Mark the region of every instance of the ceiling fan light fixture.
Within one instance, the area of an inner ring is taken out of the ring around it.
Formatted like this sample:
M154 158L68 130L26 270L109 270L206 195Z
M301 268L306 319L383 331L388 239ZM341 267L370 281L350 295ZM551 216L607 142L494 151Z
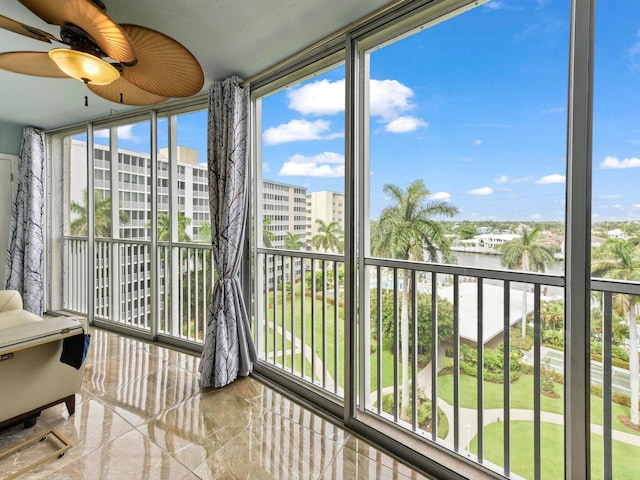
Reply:
M63 72L72 77L85 83L99 85L106 85L116 80L120 77L120 72L111 64L93 55L76 50L70 49L59 48L49 51L49 56Z

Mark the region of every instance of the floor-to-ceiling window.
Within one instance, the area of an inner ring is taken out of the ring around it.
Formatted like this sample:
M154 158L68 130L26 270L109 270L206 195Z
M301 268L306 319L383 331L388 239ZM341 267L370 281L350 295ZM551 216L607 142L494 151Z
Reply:
M290 78L284 88L280 85L255 94L256 128L256 143L253 220L254 224L256 281L254 294L255 312L254 336L260 359L269 365L285 371L305 383L318 387L332 397L342 398L344 388L343 365L344 343L344 272L345 186L344 143L345 67L332 58L307 70L297 78Z
M209 292L214 279L210 241L211 232L209 220L208 179L206 164L206 111L200 106L196 111L192 108L159 114L145 114L115 122L89 125L86 132L56 135L52 140L52 157L59 160L64 169L64 188L53 192L63 198L64 225L62 275L64 284L62 306L69 311L92 315L96 320L152 337L160 336L197 345L202 344Z
M388 40L382 31L360 41L360 61L364 75L364 104L368 115L362 122L365 152L361 160L362 189L369 202L360 204L362 232L360 239L366 267L361 289L362 332L360 402L364 410L508 474L562 476L562 464L555 462L557 448L562 448L562 390L563 354L563 292L561 278L548 279L543 274L562 275L565 221L566 127L569 2L525 3L514 9L503 3L491 2L467 11L452 11L422 24L418 29ZM559 311L559 318L550 319L550 311ZM497 269L518 272L496 274ZM552 422L546 412L558 415Z
M590 462L594 478L633 478L624 461L640 452L630 391L638 392L635 369L635 304L636 284L596 280L592 301L585 297L591 272L577 269L582 253L594 264L611 260L599 246L613 235L630 250L624 260L635 261L637 210L631 187L635 159L632 91L637 34L632 14L616 29L618 11L606 6L596 45L594 124L594 218L584 218L590 199L590 108L591 23L589 2L533 1L437 2L354 29L346 39L345 178L345 226L344 301L340 330L348 335L336 345L348 355L343 382L346 422L395 449L409 448L428 456L447 450L456 461L471 462L492 473L527 478L580 477ZM292 287L284 274L293 255L270 251L285 241L266 213L264 181L291 169L305 176L320 175L320 157L282 153L273 171L273 137L283 143L301 141L301 135L316 141L334 131L321 121L333 106L335 79L305 80L300 87L288 68L281 77L256 89L255 128L257 169L254 214L256 288L255 331L263 363L315 384L331 337L307 337L308 326L300 302L317 283L311 297L323 300L315 312L331 311L330 297L315 295L331 277L322 273L319 282ZM298 101L315 87L319 103L297 111ZM305 350L313 358L291 363L290 354ZM291 109L315 119L286 117ZM599 276L621 279L611 268ZM581 233L593 223L592 239ZM298 69L306 74L314 69L311 63ZM314 189L312 178L299 184ZM589 370L591 384L580 383ZM317 366L305 372L305 363ZM322 171L332 172L329 161Z
M591 213L592 221L592 274L595 279L592 288L590 330L592 370L591 380L592 466L593 478L632 478L637 475L637 456L640 451L640 422L638 418L638 396L640 392L638 370L638 296L640 292L640 198L637 191L640 163L640 132L637 111L640 100L637 87L640 76L640 6L632 3L624 11L607 2L599 2L597 6L595 48L593 123L593 187Z

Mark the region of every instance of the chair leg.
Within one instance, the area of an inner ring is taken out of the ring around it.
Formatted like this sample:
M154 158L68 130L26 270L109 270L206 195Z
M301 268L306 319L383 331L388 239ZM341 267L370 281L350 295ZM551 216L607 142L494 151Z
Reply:
M64 399L64 402L68 411L69 415L74 415L75 411L75 394L72 394Z
M31 428L36 425L38 415L35 416L30 418L29 418L23 422L23 425L24 429Z

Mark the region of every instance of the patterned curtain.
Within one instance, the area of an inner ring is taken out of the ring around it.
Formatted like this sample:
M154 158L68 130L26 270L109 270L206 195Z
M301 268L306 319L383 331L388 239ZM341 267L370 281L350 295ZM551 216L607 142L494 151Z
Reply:
M211 227L214 260L218 278L213 290L200 369L203 387L222 387L234 381L238 375L245 376L251 373L256 356L251 334L249 320L242 292L239 274L248 205L248 120L249 86L240 87L240 79L234 77L211 85L209 91L208 136L208 169Z
M5 274L5 284L7 289L17 290L22 296L24 309L41 316L44 310L44 139L44 133L33 128L25 128L24 132L19 160L16 189L13 201L11 219L9 229L9 242L7 252L7 264Z

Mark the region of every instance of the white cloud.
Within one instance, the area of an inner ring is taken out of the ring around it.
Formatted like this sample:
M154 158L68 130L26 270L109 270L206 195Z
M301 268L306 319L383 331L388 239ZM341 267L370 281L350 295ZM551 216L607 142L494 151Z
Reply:
M531 220L539 220L541 217L541 215L536 213L537 214L534 214L530 216Z
M542 110L543 115L544 114L556 114L565 112L565 107L553 107Z
M421 127L428 128L428 123L418 118L410 116L401 116L389 122L385 127L385 131L392 133L406 133L414 131Z
M325 152L309 157L298 154L291 157L282 166L279 172L280 176L299 176L322 177L340 177L344 176L344 156L334 152Z
M478 188L467 191L466 193L471 195L480 196L485 196L490 195L494 193L494 190L490 187L486 186L484 187Z
M620 204L616 204L612 206L612 208L619 209L623 209L623 205Z
M133 132L133 124L126 125L117 127L117 136L119 140L129 140L138 141L139 139ZM110 133L110 129L104 129L100 130L96 130L93 135L98 138L109 138Z
M482 144L482 140L480 139L476 139L474 142L474 146L480 146Z
M264 172L268 172L270 171L270 167L268 163L264 162L262 164L262 171Z
M640 158L634 157L628 158L621 160L616 157L608 156L600 163L599 168L602 169L617 169L636 168L640 168Z
M633 207L636 208L640 209L640 204L633 204Z
M413 90L396 80L376 80L374 79L370 81L370 114L373 116L380 116L384 121L389 121L416 107L410 103L410 99L414 94Z
M298 88L293 89L286 94L289 100L289 108L297 111L305 115L332 115L344 111L345 107L345 79L332 82L326 79L304 85Z
M491 0L486 3L482 4L482 6L490 10L498 10L504 8L504 3L496 0Z
M448 201L452 198L451 197L450 193L446 192L437 192L432 194L429 198L432 200L444 201Z
M515 184L524 183L528 182L532 180L531 177L512 177L505 175L503 175L493 180L497 184L504 184L508 183Z
M636 33L636 38L635 42L628 51L627 54L629 58L629 67L631 71L636 71L640 69L640 59L637 57L640 57L640 31Z
M263 134L263 138L266 145L272 145L289 142L298 141L316 140L336 138L343 135L340 133L334 133L330 132L330 123L325 120L310 121L302 119L303 120L292 120L288 123L266 129Z
M419 118L403 115L416 107L410 100L414 94L412 89L396 80L381 80L371 79L370 84L370 116L379 117L382 123L386 124L385 130L391 133L404 133L413 131L420 127L427 127L428 123ZM304 115L332 115L345 111L345 80L343 79L332 82L324 79L295 88L287 93L290 108Z
M344 155L334 152L323 152L310 157L299 154L294 155L288 159L289 161L297 163L309 163L307 162L323 163L340 164L344 165Z
M601 194L599 198L603 200L610 200L623 198L621 194Z
M556 174L549 174L551 175L544 176L539 179L534 183L538 184L558 184L565 183L566 179L564 175Z

